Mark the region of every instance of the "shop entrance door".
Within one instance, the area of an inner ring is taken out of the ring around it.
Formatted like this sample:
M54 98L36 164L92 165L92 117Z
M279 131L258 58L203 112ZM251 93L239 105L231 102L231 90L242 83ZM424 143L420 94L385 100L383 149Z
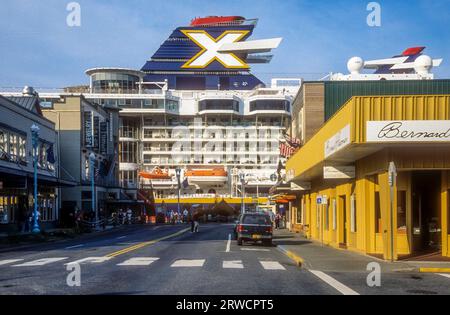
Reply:
M412 176L412 228L413 240L412 245L413 253L417 254L429 252L438 252L442 249L441 220L441 198L440 194L441 182L441 171L428 171L426 172L414 172Z

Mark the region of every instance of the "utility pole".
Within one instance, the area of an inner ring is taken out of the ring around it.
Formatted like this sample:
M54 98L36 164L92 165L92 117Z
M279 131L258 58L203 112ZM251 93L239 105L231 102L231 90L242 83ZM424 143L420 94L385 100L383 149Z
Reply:
M38 162L39 150L38 152L39 144L39 135L40 129L37 125L33 124L31 128L32 142L33 149L34 153L33 155L34 167L34 205L33 218L33 222L32 233L40 233L39 221L38 220L39 215L38 208L38 190L37 183L38 185L37 176Z

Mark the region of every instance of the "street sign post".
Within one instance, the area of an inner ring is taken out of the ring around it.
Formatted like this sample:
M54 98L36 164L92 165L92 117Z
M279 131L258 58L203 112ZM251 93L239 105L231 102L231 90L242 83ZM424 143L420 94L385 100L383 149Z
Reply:
M394 162L390 162L389 167L388 174L390 190L390 220L391 230L390 228L391 235L390 239L391 247L391 262L394 262L394 208L394 189L396 182L397 174L397 170L396 166Z

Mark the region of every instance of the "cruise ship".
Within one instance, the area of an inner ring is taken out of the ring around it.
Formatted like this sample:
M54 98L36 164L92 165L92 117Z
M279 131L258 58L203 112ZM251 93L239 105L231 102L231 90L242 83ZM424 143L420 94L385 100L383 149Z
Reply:
M269 189L278 181L280 165L286 162L280 156L280 146L291 121L291 104L302 83L300 78L285 78L273 79L266 85L251 73L250 64L267 64L274 58L270 52L278 47L283 40L279 38L249 40L259 20L236 16L230 17L214 16L194 19L189 25L176 28L140 70L119 68L94 68L86 71L90 86L70 87L59 93L38 93L44 102L50 102L64 94L83 94L86 99L103 106L120 108L120 119L119 142L120 182L126 193L137 198L140 191L145 190L153 193L158 211L196 206L208 207L224 201L238 209L243 202L249 207L270 206Z

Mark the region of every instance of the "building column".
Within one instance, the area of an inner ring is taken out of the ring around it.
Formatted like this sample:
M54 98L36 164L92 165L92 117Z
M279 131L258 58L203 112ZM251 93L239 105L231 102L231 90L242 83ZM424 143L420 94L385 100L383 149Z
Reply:
M382 225L383 245L383 258L386 260L391 260L392 256L391 243L393 237L394 248L393 246L393 259L398 261L397 246L397 229L395 228L397 225L397 210L396 202L397 188L397 184L396 182L393 188L394 194L394 198L392 201L392 211L394 211L393 230L394 232L392 236L391 221L391 188L389 185L389 175L387 171L378 175L380 190L380 204Z
M442 171L441 190L441 215L442 243L442 255L445 256L450 257L449 242L450 237L449 234L449 225L448 227L450 213L449 192L450 186L449 188L450 171Z

